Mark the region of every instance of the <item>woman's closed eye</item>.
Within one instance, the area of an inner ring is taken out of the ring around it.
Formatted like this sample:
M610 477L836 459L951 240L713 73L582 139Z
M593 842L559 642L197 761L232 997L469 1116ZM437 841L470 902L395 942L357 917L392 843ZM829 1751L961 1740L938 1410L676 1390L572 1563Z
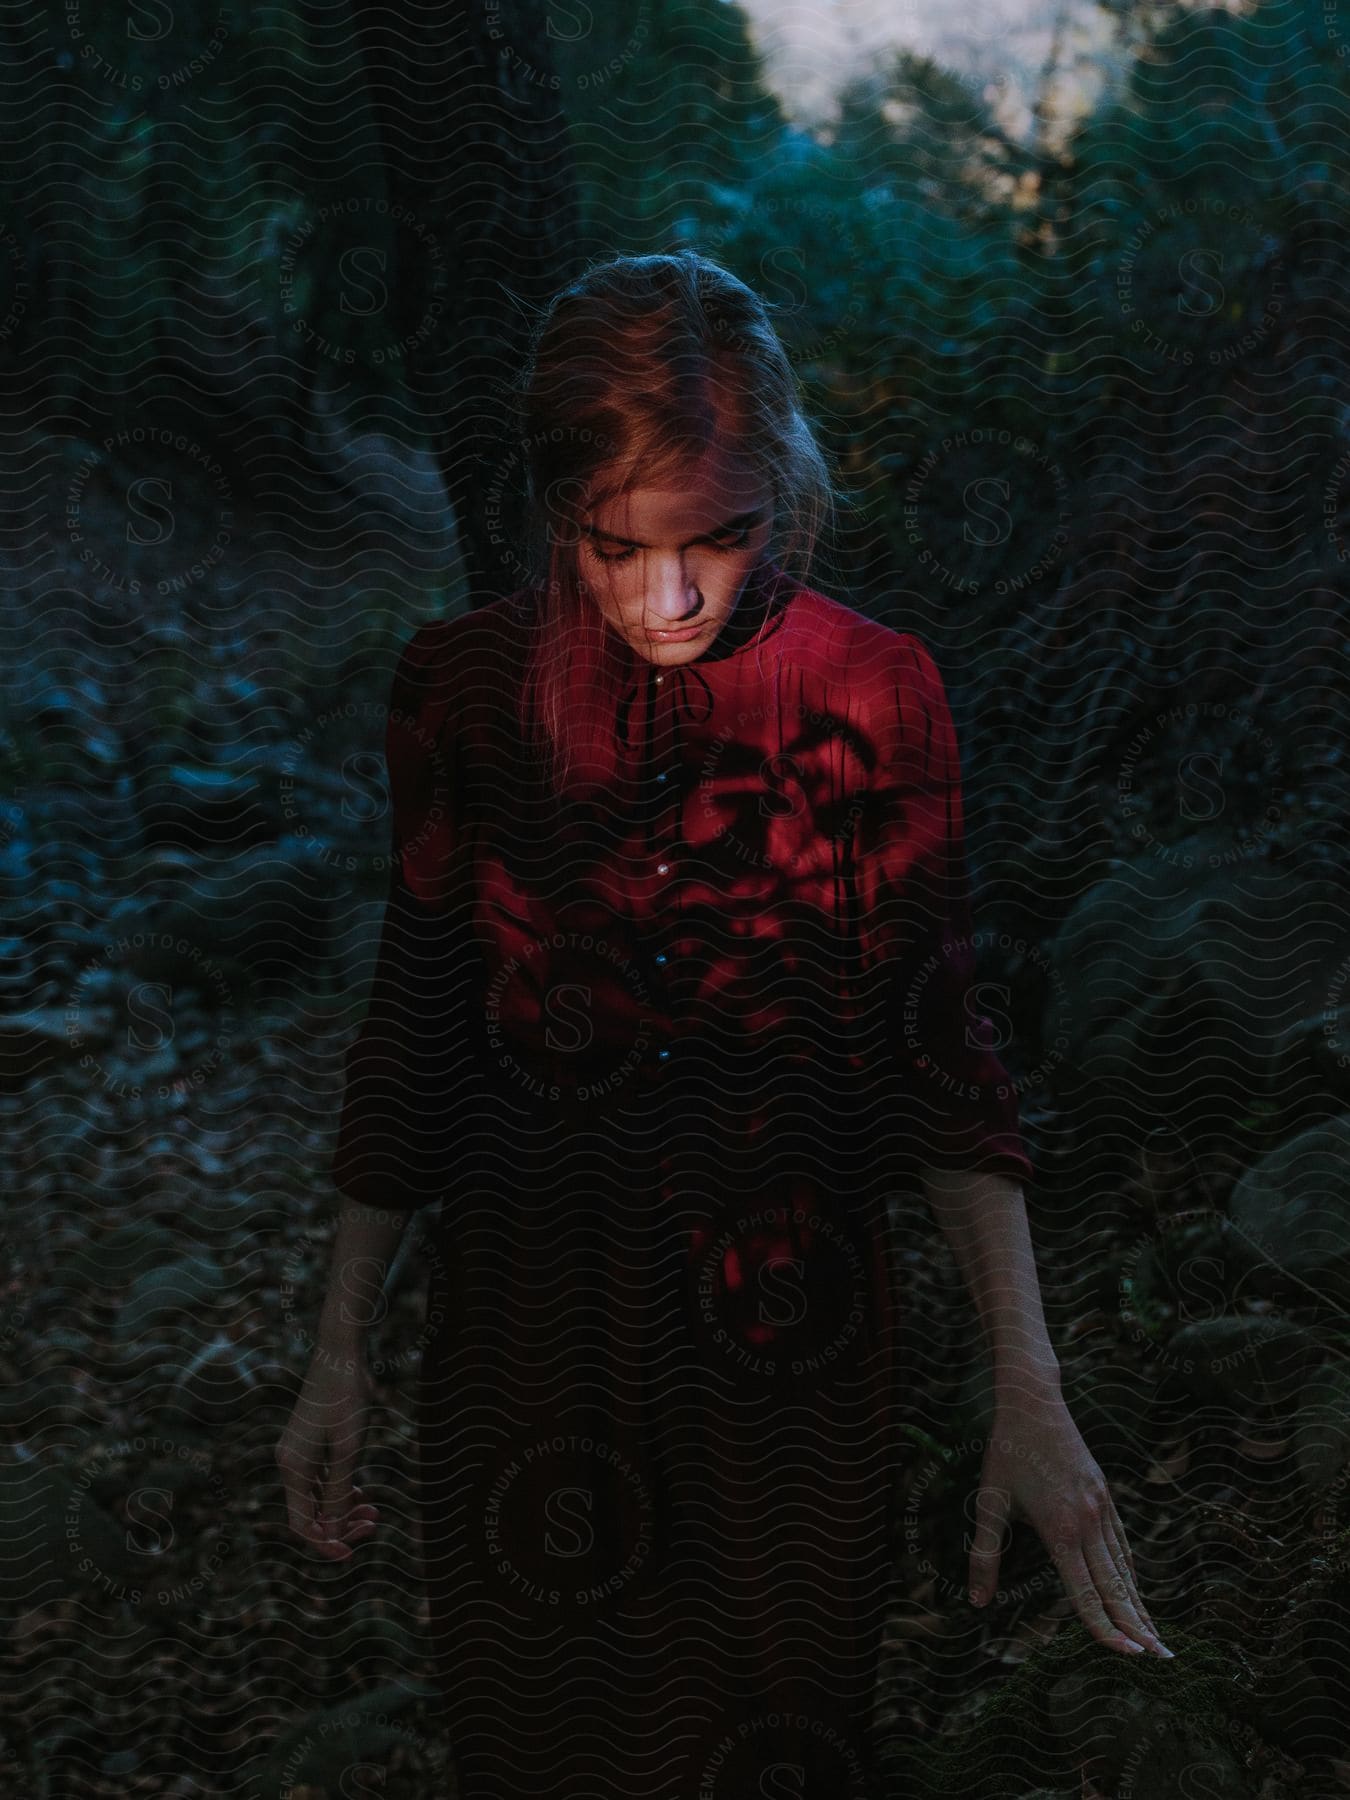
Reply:
M728 538L709 536L701 541L720 551L730 551L744 547L750 536L750 530L747 526ZM632 546L621 552L603 552L594 541L588 539L588 548L598 560L608 562L625 562L636 553L637 546Z

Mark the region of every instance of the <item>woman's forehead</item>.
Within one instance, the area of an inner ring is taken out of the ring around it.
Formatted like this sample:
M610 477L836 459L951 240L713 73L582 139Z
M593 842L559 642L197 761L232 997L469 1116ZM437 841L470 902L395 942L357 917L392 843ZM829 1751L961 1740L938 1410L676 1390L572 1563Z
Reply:
M677 476L664 476L659 483L645 484L639 476L636 484L623 493L603 497L587 510L591 525L635 538L675 531L690 523L703 524L720 520L763 503L769 492L760 470L738 459L709 459Z

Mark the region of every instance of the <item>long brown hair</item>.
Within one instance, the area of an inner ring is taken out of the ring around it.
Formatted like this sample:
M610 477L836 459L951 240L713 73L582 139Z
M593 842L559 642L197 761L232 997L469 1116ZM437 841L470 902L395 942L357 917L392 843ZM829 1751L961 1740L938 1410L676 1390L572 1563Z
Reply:
M512 390L526 474L526 546L532 583L522 699L542 768L558 793L571 784L604 786L614 767L614 715L640 668L638 656L608 624L580 583L578 555L585 509L642 485L671 485L724 434L737 454L760 474L775 500L773 532L766 556L799 582L807 580L821 531L834 520L837 497L828 466L803 412L797 379L771 319L771 305L721 265L688 247L677 252L619 257L594 263L556 294L535 327L522 377Z

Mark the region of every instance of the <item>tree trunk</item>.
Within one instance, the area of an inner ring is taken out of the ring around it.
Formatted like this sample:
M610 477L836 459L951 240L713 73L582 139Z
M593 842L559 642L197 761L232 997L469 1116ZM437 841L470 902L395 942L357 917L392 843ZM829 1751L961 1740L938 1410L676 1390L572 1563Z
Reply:
M523 482L505 394L524 357L531 318L576 269L577 205L571 142L553 74L544 7L512 1L441 0L410 10L390 8L385 0L352 0L355 35L364 60L393 219L400 221L396 303L408 393L436 455L457 523L468 605L482 605L523 583L519 526Z

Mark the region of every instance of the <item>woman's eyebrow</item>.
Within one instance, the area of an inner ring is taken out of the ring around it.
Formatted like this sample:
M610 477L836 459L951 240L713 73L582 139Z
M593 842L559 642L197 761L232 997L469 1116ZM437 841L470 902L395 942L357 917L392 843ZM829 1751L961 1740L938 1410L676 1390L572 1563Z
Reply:
M767 502L709 528L680 548L686 548L700 538L739 528L760 518L767 510ZM592 524L587 524L588 535L602 537L629 547L644 548L650 547L634 540L630 540Z

